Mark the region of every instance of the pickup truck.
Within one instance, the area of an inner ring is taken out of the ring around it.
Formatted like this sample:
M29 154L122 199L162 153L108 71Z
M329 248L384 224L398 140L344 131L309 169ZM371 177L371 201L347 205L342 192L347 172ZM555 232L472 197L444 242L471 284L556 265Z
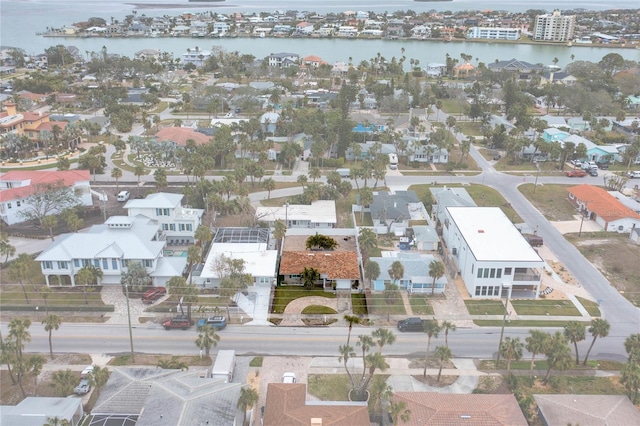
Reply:
M587 176L587 172L583 170L575 169L576 170L572 170L568 171L565 173L567 177L583 177Z
M192 324L191 320L185 316L178 316L167 320L163 322L163 326L165 330L176 329L181 329L185 330L189 328Z
M424 326L425 320L423 320L418 317L411 317L404 320L398 321L397 326L398 330L402 332L409 331L415 331L424 332Z

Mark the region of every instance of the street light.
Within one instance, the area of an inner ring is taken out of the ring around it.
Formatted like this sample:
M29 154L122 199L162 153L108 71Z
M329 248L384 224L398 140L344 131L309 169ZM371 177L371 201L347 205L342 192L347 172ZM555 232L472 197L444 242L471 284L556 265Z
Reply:
M286 202L285 207L285 225L287 229L289 227L288 220L288 212L289 202Z
M504 332L508 310L509 298L510 300L511 284L509 283L503 283L502 288L507 290L507 296L503 318L503 321L501 331L499 344L497 356L496 367L497 368L499 364L500 358L500 351L503 340Z
M39 321L39 307L37 306L35 307L36 315L36 321Z
M131 361L135 363L134 354L134 350L132 334L131 318L130 309L129 295L128 288L129 287L128 283L125 283L126 300L127 304L128 326L130 342L131 356Z

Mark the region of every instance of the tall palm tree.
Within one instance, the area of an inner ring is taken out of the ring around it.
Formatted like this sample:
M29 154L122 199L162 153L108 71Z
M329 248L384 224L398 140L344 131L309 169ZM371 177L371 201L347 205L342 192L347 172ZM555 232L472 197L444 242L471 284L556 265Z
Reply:
M437 382L439 383L444 363L450 360L452 356L452 350L446 346L436 346L434 353L435 357L439 360L439 370L437 378Z
M376 342L378 346L378 352L381 353L384 346L393 344L395 342L396 338L395 334L388 329L384 328L379 328L372 332L372 335Z
M610 329L610 323L606 319L602 318L597 318L592 320L590 327L589 326L588 331L593 337L593 339L586 354L583 364L586 366L591 350L594 345L597 338L602 338L607 337Z
M252 388L248 387L242 387L239 398L237 404L237 408L241 409L245 412L250 408L251 408L259 401L259 396L256 390Z
M343 318L348 324L348 336L346 345L349 346L350 342L350 336L352 331L353 325L358 325L362 323L362 318L358 316L345 314Z
M399 261L395 260L390 266L387 272L388 272L389 276L393 281L394 284L398 283L404 276L404 268L403 264Z
M448 346L448 335L450 331L454 333L457 329L457 326L453 323L449 321L443 321L441 325L441 330L443 330L445 335L445 344L447 348Z
M638 403L638 395L640 391L640 364L634 361L630 361L626 363L621 373L621 377L620 381L625 385L625 388L628 392L629 399L631 399L634 405ZM633 399L631 396L633 392Z
M440 277L444 275L445 271L444 263L440 261L432 260L429 264L429 276L433 279L432 284L432 296L435 290L436 280Z
M202 258L202 247L195 245L190 245L187 250L187 269L189 273L189 283L192 284L192 277L193 279L192 269L193 265L201 262Z
M123 173L122 170L116 167L114 167L111 172L111 176L116 182L116 192L119 192L119 179L122 178Z
M34 261L30 255L26 253L21 253L16 260L12 262L8 269L8 275L9 279L13 281L17 280L22 287L26 303L30 304L29 296L24 285L24 280L28 278L31 265Z
M577 344L579 342L585 340L585 327L582 323L575 321L571 321L565 326L564 331L564 335L568 340L574 344L575 352L575 364L579 366L579 356Z
M12 346L15 351L15 362L14 371L16 374L16 379L24 398L26 395L22 383L22 379L26 370L25 361L23 358L24 342L31 342L31 335L28 329L31 325L31 321L28 319L19 319L15 318L9 324L9 331L7 340L12 341Z
M572 361L571 351L568 345L566 338L562 332L558 331L550 337L549 344L545 353L547 358L547 362L548 368L543 381L547 385L552 369L565 370L571 367Z
M207 356L209 356L211 347L216 347L218 342L220 341L220 336L216 333L216 329L208 325L201 328L200 332L197 339L196 339L195 343L200 349L204 349Z
M547 333L540 330L535 330L530 330L530 335L525 339L526 343L526 350L532 354L531 360L530 371L530 376L533 377L533 371L536 354L546 353L549 343L551 336Z
M634 358L640 355L640 333L636 333L631 335L626 338L624 344L625 350L628 354L630 358Z
M75 385L77 384L77 373L73 372L69 369L56 371L52 374L52 384L54 388L54 392L56 396L65 397L71 394Z
M54 314L49 314L43 319L42 324L44 324L44 328L46 332L50 335L48 336L49 342L50 354L50 358L53 359L52 342L52 330L58 330L61 323L61 318Z
M515 360L517 361L522 358L523 344L518 337L514 338L506 337L503 342L500 348L501 355L507 360L507 376L510 376L510 366L512 361Z
M423 377L426 377L427 364L428 360L430 345L431 338L433 337L437 338L441 328L436 318L431 320L426 320L424 323L424 331L428 337L427 342L427 346L425 356L425 363L423 373Z

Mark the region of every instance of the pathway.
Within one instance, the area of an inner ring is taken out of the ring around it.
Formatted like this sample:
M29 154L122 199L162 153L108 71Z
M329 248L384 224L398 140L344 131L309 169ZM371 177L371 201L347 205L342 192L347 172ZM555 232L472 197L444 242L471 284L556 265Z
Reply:
M283 319L280 325L283 326L306 326L302 320L303 317L301 313L304 308L311 305L319 305L328 307L338 311L337 300L338 299L319 296L309 296L296 299L292 301L287 305L283 314Z

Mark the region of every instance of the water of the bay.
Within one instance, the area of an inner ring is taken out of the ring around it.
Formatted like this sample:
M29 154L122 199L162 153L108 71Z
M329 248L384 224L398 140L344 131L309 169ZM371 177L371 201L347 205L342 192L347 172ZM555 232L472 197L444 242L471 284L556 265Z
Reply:
M577 8L601 10L613 7L611 3L587 0L539 1L532 5L526 2L510 0L489 0L485 1L457 0L450 2L416 2L408 0L326 0L321 3L307 0L276 0L270 1L248 0L227 1L218 3L190 3L185 0L119 0L111 1L89 0L21 0L1 0L0 5L0 44L4 46L20 47L30 54L36 54L55 44L74 45L82 52L99 52L104 45L109 52L130 56L142 49L156 49L180 55L190 48L210 49L214 46L222 46L225 50L251 54L260 58L276 52L295 52L302 56L314 54L331 63L351 59L355 63L375 57L379 53L387 59L402 57L402 48L406 57L419 60L422 65L432 62L443 62L447 53L455 58L464 52L485 63L500 59L516 58L534 63L551 64L555 57L562 67L572 60L598 61L606 54L616 52L631 60L640 60L640 50L600 48L558 45L541 45L395 40L277 39L238 38L221 40L180 38L46 38L35 34L45 31L47 27L58 28L95 16L107 19L121 19L132 11L149 16L176 15L188 10L200 12L207 11L226 13L237 11L248 13L291 9L316 11L320 13L360 10L382 12L411 9L417 12L432 10L497 10L524 11L533 7L550 10L554 8L568 9ZM616 8L639 8L639 0L616 0Z

